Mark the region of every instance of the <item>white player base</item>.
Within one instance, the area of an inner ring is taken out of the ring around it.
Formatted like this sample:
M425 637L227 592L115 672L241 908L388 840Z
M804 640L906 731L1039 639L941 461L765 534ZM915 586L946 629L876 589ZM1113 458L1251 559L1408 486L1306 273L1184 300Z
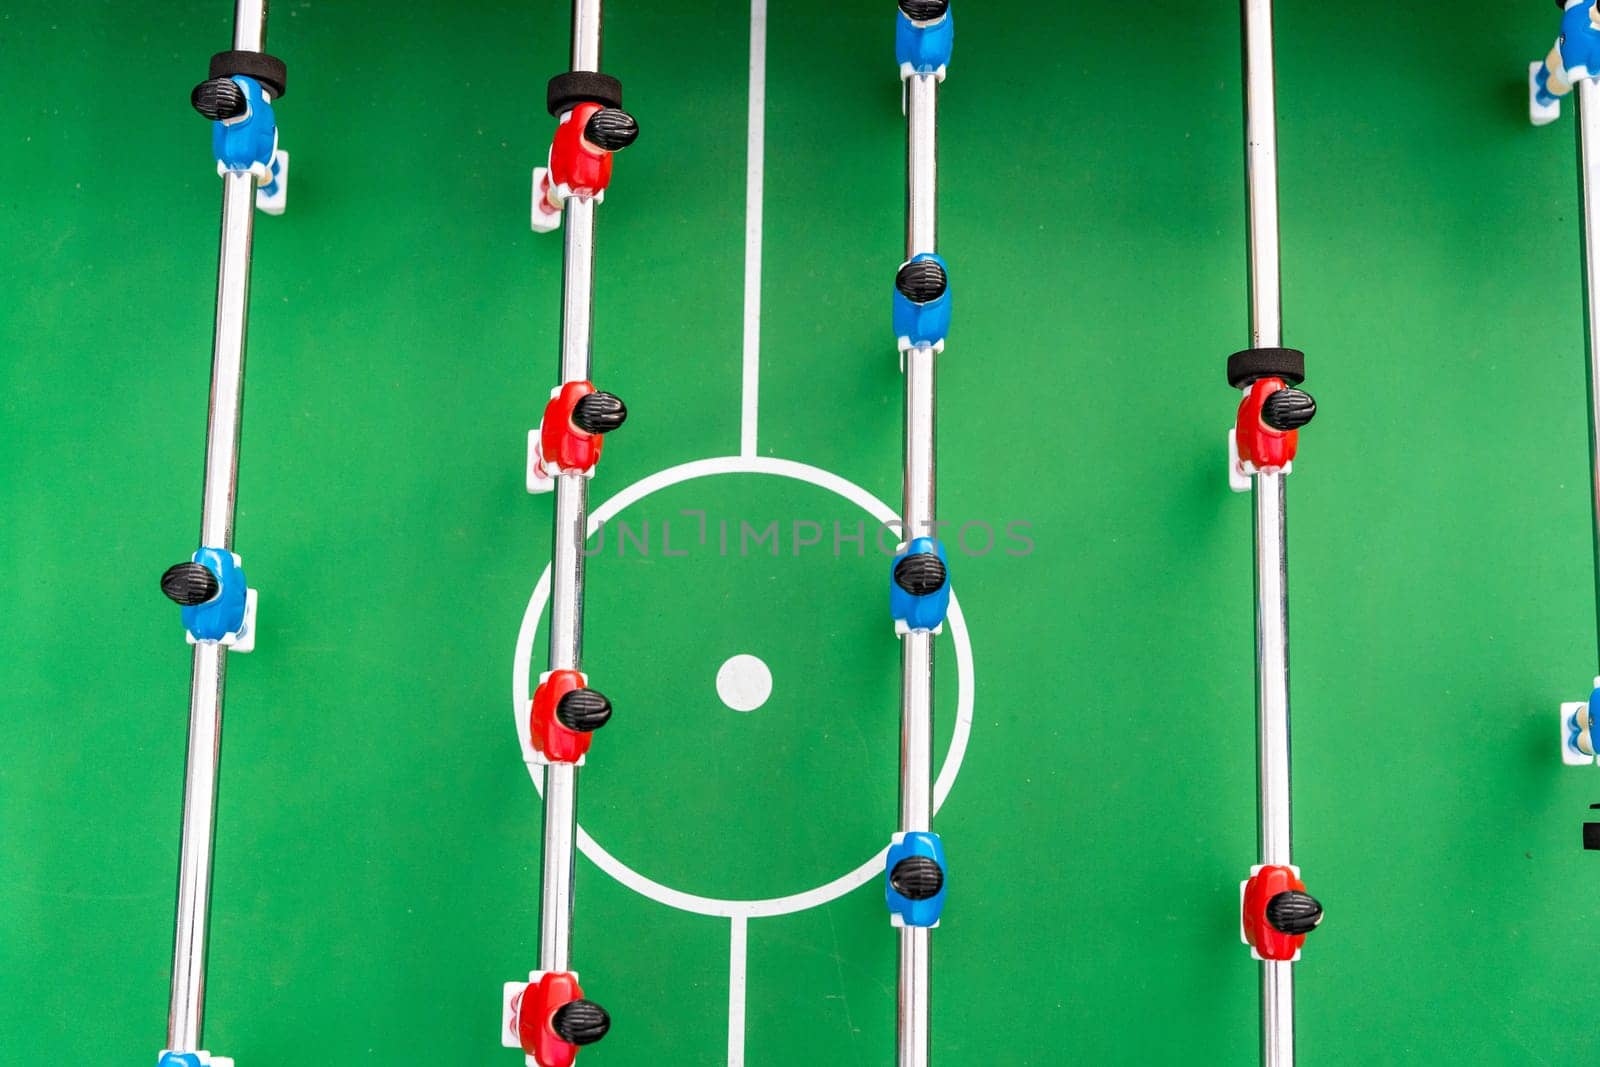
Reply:
M1587 707L1587 701L1561 703L1559 710L1558 731L1559 744L1563 763L1570 766L1584 766L1597 764L1596 756L1586 755L1568 743L1568 724L1573 714L1583 710Z
M529 432L526 477L527 491L531 494L541 494L553 491L555 483L554 476L545 472L542 460L542 451L540 446L542 424Z
M529 986L539 980L540 972L532 972L528 981L506 982L503 987L503 996L502 1029L501 1038L503 1047L521 1049L521 1043L518 1028L517 1013L520 997Z
M1537 73L1543 65L1542 61L1535 61L1529 65L1529 121L1536 126L1544 126L1558 119L1560 115L1560 100L1556 99L1550 105L1541 105L1538 101Z
M278 165L277 184L277 191L269 196L262 187L258 185L255 202L257 209L266 214L277 216L282 215L286 209L287 189L289 177L289 155L285 150L277 149L274 155L274 162Z
M247 653L254 650L256 635L257 590L248 588L245 615L241 630L226 635L216 643L223 646L236 653ZM188 644L193 645L198 643L192 634L186 632L185 636Z
M537 167L532 171L531 229L536 232L552 232L561 226L562 212L549 210L541 189L547 179L549 171L547 167Z

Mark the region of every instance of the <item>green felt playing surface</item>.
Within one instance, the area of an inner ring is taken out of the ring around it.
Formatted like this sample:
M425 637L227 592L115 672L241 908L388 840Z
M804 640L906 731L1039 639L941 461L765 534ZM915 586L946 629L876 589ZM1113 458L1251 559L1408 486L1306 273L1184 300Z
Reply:
M1224 357L1247 342L1239 32L1234 5L960 5L956 61L940 95L940 234L958 309L940 374L940 515L1002 532L994 549L951 559L973 653L971 740L937 824L950 855L950 900L934 942L934 1051L940 1063L1252 1063L1257 1045L1257 967L1237 939L1238 884L1256 857L1249 501L1226 490ZM258 219L236 546L261 597L257 651L229 659L205 1043L243 1066L517 1063L498 1043L500 987L537 961L539 802L517 744L514 676L519 627L550 549L550 500L523 492L524 445L556 374L561 240L528 232L528 173L548 148L543 82L567 59L566 4L279 2L268 37L291 71L278 116L294 164L287 216ZM1588 693L1595 646L1573 126L1528 127L1525 71L1557 30L1549 5L1282 2L1277 22L1286 341L1306 350L1320 413L1290 480L1296 858L1328 914L1296 970L1301 1064L1578 1064L1600 1054L1588 1004L1597 859L1579 847L1598 772L1560 765L1553 708ZM157 576L195 548L220 200L205 127L185 98L232 29L226 2L141 4L14 5L0 20L0 709L0 1063L152 1064L165 1034L189 655ZM728 473L670 485L618 514L651 548L609 541L590 562L586 668L617 706L582 775L580 822L617 861L680 893L747 900L799 893L849 873L884 846L896 817L898 660L869 513L826 488L770 474ZM904 142L888 0L772 6L767 44L758 454L828 471L898 508L903 402L887 312L903 239ZM596 505L656 471L740 451L750 10L741 0L611 3L604 47L642 127L600 212L594 373L631 408L590 489ZM581 858L573 961L616 1024L585 1065L728 1063L731 922L649 901ZM885 1064L893 1058L896 941L873 879L815 909L749 920L743 1055L750 1065ZM772 697L751 713L723 706L714 678L737 653L771 666ZM957 714L955 640L939 640L938 759ZM780 528L781 547L720 550L718 523ZM818 524L822 543L794 548L795 522Z

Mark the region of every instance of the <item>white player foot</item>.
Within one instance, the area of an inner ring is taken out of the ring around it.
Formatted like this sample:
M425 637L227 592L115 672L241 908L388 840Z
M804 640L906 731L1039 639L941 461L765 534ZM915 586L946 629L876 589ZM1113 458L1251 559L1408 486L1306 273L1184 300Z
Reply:
M1539 91L1537 77L1543 63L1535 60L1529 67L1529 112L1530 122L1536 126L1546 125L1557 120L1560 115L1560 101L1558 97L1548 104L1541 104L1539 100Z
M559 210L550 208L548 194L550 181L548 168L539 167L534 169L531 217L531 228L536 232L550 232L560 227L562 214Z
M541 494L553 491L555 483L553 475L547 471L543 461L541 444L542 422L540 426L530 431L529 438L526 478L527 491L532 494Z
M256 193L256 207L264 213L272 215L282 215L286 209L287 187L289 175L289 155L285 150L277 149L274 154L271 166L275 176L271 186L273 190L269 195L266 185L259 186Z

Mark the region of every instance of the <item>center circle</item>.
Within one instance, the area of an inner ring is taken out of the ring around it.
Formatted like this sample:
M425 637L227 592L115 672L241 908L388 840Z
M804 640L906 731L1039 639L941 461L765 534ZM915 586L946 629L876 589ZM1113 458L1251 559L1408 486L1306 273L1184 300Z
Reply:
M716 687L719 698L732 710L746 713L754 711L763 706L771 695L773 682L770 667L758 657L748 654L739 654L728 659L720 668L716 676Z
M750 899L731 899L693 894L656 881L619 859L578 824L577 849L607 875L639 895L680 911L709 916L755 918L800 912L826 904L883 875L887 845L832 880L789 895ZM899 522L894 509L859 486L831 472L796 461L757 456L728 456L692 461L661 470L624 488L589 514L586 533L589 538L627 507L668 487L698 479L731 474L767 475L811 484L850 501L881 523ZM954 647L957 689L954 727L931 791L935 814L943 805L960 771L970 739L975 699L975 676L972 647L958 593L952 592L947 620ZM512 664L512 708L523 756L536 791L543 795L544 775L533 750L527 711L533 684L532 660L535 642L551 593L551 567L544 566L523 613Z

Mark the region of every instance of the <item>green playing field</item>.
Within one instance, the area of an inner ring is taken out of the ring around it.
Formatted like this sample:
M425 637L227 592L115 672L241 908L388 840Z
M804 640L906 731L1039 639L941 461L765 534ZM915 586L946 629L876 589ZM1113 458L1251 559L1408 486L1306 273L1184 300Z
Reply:
M1256 858L1249 502L1226 489L1224 357L1247 342L1239 32L1236 6L965 3L940 105L941 249L952 265L957 317L940 373L940 514L967 536L951 563L963 621L940 638L937 744L950 794L936 821L950 856L950 900L934 942L934 1058L946 1064L1242 1064L1256 1057L1257 967L1237 938L1238 884ZM245 1066L517 1063L498 1043L500 987L537 963L539 806L516 730L544 652L535 592L550 553L551 502L523 491L524 445L557 372L561 241L528 231L528 175L549 144L543 82L567 60L566 4L278 2L268 40L291 68L278 122L294 163L288 215L258 220L236 547L260 593L259 646L229 663L205 1044ZM903 246L904 133L887 0L772 6L766 32L758 302L746 300L751 7L743 0L610 3L605 54L643 128L600 211L594 375L631 408L590 489L595 505L627 493L589 564L586 669L618 708L582 773L574 964L616 1024L583 1064L885 1064L893 1059L896 951L874 862L897 818L898 656L873 524L900 500L902 404L887 292ZM1585 997L1598 963L1587 941L1600 862L1579 847L1597 772L1559 763L1554 706L1587 694L1595 647L1573 128L1528 127L1525 71L1557 30L1551 5L1281 2L1277 30L1286 341L1306 350L1320 415L1290 479L1297 859L1329 915L1296 968L1302 1064L1579 1064L1600 1053ZM226 0L138 4L16 5L0 15L0 650L0 1063L152 1064L165 1032L189 677L187 646L155 579L196 546L219 200L206 129L184 98L231 32ZM744 713L719 699L717 671L737 654L770 666L771 699Z

